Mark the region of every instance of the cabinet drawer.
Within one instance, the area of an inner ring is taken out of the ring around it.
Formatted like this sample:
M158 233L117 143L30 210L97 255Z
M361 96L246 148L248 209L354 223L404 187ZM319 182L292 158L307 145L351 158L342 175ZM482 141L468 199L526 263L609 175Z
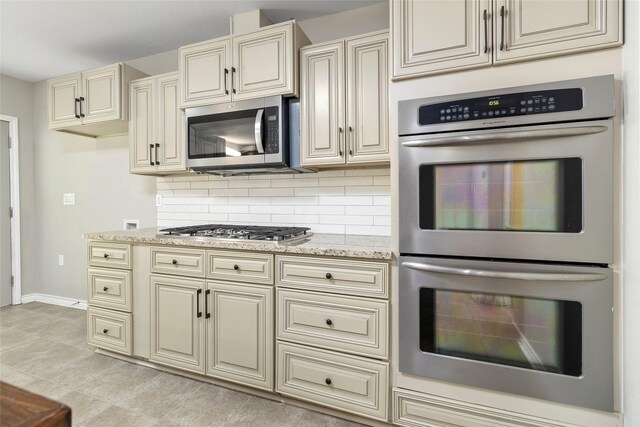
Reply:
M385 421L387 420L388 380L389 364L322 350L318 350L290 344L278 343L277 391L282 394L352 413Z
M242 252L220 251L211 250L207 252L207 277L211 279L237 281L264 284L273 284L273 255L265 254Z
M183 249L173 248L151 247L151 272L178 275L184 275L196 277L204 277L205 273L204 250Z
M99 268L88 268L88 301L90 305L119 310L128 311L132 311L132 275L131 271Z
M388 264L374 262L328 258L310 258L283 256L277 256L276 283L281 286L343 294L384 298L388 298Z
M101 309L93 307L88 307L87 311L88 323L88 344L116 352L131 355L132 353L132 314L124 313Z
M131 252L131 244L112 243L97 241L90 241L88 244L88 265L93 266L112 267L116 268L131 269L132 267Z
M277 293L278 307L278 338L349 353L386 359L388 355L388 320L389 304L385 301L339 296L279 289Z

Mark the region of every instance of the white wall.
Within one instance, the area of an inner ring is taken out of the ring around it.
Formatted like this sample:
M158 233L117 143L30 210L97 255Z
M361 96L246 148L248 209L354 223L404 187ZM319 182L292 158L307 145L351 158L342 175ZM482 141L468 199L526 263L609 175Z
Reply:
M344 38L354 35L377 31L389 28L389 6L387 2L383 2L373 5L338 13L301 21L297 22L312 43L317 43Z
M86 232L122 229L124 219L140 219L142 227L154 226L156 221L155 200L155 178L128 174L128 138L124 136L98 139L79 136L49 130L47 123L47 85L45 81L35 84L34 99L34 116L36 199L38 217L36 226L37 240L36 254L39 266L39 279L34 291L57 296L86 300L86 241L81 237ZM63 206L63 193L75 193L75 206ZM58 266L58 255L64 255L64 266Z
M392 236L394 251L398 255L398 181L397 140L398 128L397 117L399 100L421 98L539 83L609 74L613 74L617 81L622 80L622 49L616 48L574 55L444 74L392 83L390 90L390 138L392 142L391 183L392 205ZM543 401L456 385L456 384L434 381L400 373L394 364L392 381L394 385L492 407L594 427L601 427L618 425L618 416ZM621 396L620 371L622 358L621 331L615 330L616 372L617 387L615 391L616 409L621 410ZM621 283L618 279L615 284L615 303L618 326L621 319ZM392 304L397 304L398 286L397 264L392 267ZM619 116L615 126L615 149L620 150L621 130ZM393 358L398 354L398 343L397 334L393 334L392 341ZM620 254L618 250L614 267L617 277L620 272ZM393 310L393 321L397 326L398 310ZM616 182L619 182L622 172L618 166ZM619 248L621 231L615 239ZM616 193L616 200L620 200L620 195Z
M332 170L306 174L259 175L223 178L215 176L197 175L172 178L158 178L158 191L163 197L163 205L158 208L158 226L177 226L208 223L225 223L263 225L306 226L316 233L386 235L390 235L390 205L389 168L370 168L350 168L346 170Z
M36 221L34 162L34 146L33 125L34 121L33 100L33 84L5 75L0 75L0 114L17 117L19 129L20 180L21 228L21 249L22 293L32 293L36 286L38 266L36 258L32 256L37 248L35 225Z
M623 281L624 339L624 420L627 427L640 426L640 335L637 330L640 323L640 119L640 3L636 1L627 1L625 13L626 43L623 49L624 127L623 148L624 158L624 189L623 193L624 215Z

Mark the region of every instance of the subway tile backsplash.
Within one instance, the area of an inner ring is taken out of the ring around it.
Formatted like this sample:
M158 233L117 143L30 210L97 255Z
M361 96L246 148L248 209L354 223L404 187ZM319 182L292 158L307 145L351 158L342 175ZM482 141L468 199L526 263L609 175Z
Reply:
M259 175L223 178L218 176L196 175L157 178L157 191L162 197L162 205L158 207L158 226L177 226L212 223L288 225L309 226L316 233L390 235L390 183L389 168L369 168L324 171L308 174Z

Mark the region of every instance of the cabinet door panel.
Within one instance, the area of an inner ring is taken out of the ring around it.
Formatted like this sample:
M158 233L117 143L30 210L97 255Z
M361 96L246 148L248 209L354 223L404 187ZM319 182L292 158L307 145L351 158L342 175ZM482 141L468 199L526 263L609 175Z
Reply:
M158 154L160 163L159 170L166 171L177 171L186 169L185 158L185 123L184 112L180 110L178 106L179 96L179 83L177 74L173 74L157 78L157 133L156 140L160 145Z
M269 287L243 284L231 284L219 282L207 282L209 311L211 315L207 323L207 374L216 377L243 384L268 390L273 389L273 289Z
M490 0L396 0L392 6L392 29L394 60L394 77L407 77L491 65L491 59L490 4Z
M76 101L80 96L81 74L75 74L48 81L48 98L49 108L48 106L49 115L48 119L50 128L57 128L72 125L80 125L81 119L75 115L79 115L79 106Z
M239 100L265 96L295 94L293 73L295 60L293 44L293 23L286 24L238 36L233 37L233 59L235 70L233 100Z
M151 290L152 294L151 309L151 350L150 359L157 362L204 374L205 360L205 337L203 325L204 316L198 317L198 313L203 313L202 290L204 286L204 280L184 279L168 276L151 276Z
M622 43L621 28L621 2L617 0L581 0L565 1L543 0L497 0L495 4L494 21L496 39L495 62L509 62L540 57L552 56L619 45ZM504 19L499 15L504 9Z
M307 48L301 51L301 164L306 165L321 165L344 164L345 160L343 149L344 139L344 102L345 98L344 77L344 42L339 42L330 44Z
M157 170L152 155L156 152L150 145L154 144L153 129L153 108L155 100L153 78L140 80L131 83L130 88L130 109L129 132L130 162L130 172L147 172Z
M227 102L231 100L229 74L231 70L231 56L230 39L228 38L180 48L179 70L181 83L180 94L181 107L186 107Z
M346 45L347 55L347 135L348 163L362 163L389 161L388 126L388 34L383 34L348 40Z
M120 64L114 64L114 65L86 72L82 74L82 82L84 101L81 102L82 110L81 110L84 115L83 122L85 124L109 120L121 119L121 102L120 97L121 73Z

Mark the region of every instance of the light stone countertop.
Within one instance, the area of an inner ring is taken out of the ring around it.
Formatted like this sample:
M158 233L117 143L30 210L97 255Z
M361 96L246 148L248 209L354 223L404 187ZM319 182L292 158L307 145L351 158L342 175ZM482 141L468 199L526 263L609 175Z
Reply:
M150 244L217 249L227 249L269 252L283 254L295 254L361 258L383 260L392 260L391 240L389 236L352 235L330 234L315 234L303 240L297 240L291 243L276 243L265 241L233 240L201 237L171 236L159 235L157 231L161 228L146 228L128 231L124 230L88 233L84 235L84 239L121 242L126 243Z

